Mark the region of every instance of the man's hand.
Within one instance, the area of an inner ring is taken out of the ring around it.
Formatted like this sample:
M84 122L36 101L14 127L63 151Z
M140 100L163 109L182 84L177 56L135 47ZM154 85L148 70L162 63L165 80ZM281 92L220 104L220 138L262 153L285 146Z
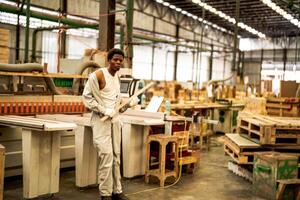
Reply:
M116 115L116 111L114 109L108 108L107 108L104 114L107 116L111 117L111 118L115 116Z
M129 104L130 107L137 105L139 102L139 98L137 97L133 97L135 98L132 98Z

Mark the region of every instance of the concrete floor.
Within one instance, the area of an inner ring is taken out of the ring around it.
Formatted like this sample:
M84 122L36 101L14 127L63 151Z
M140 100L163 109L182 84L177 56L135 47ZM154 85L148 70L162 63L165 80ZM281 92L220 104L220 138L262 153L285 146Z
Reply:
M235 175L227 169L227 162L229 157L224 155L223 146L215 141L215 145L207 152L202 152L200 166L193 174L183 174L181 179L176 185L166 189L156 189L158 186L158 182L154 179L150 181L150 184L145 184L143 177L139 177L132 179L123 180L123 187L124 193L128 194L130 200L196 200L257 200L262 199L253 195L252 190L252 186L250 182L242 178ZM59 193L52 196L44 196L35 199L40 200L45 199L62 200L68 199L77 200L98 200L98 187L88 188L81 190L75 187L75 172L72 168L71 170L61 172L60 187ZM17 178L5 180L4 196L4 200L17 200L22 199L22 177L15 177ZM154 189L154 190L142 192L139 191Z

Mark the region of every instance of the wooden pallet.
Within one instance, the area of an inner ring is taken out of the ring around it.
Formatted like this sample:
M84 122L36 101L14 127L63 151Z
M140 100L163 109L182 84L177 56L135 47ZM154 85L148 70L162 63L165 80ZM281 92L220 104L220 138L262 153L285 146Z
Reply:
M225 153L229 155L237 164L253 164L254 156L254 152L266 151L269 149L260 146L260 145L256 143L246 139L242 137L238 134L226 134L225 136L224 145L224 149Z
M264 145L300 145L300 118L295 118L273 117L261 115L253 115L251 116L243 116L238 119L238 130L237 128L238 133L247 138L257 143Z
M272 151L283 153L286 153L290 155L294 155L298 157L299 159L299 169L300 167L300 147L298 148L293 147L295 146L274 147L266 146L262 146L243 137L238 134L227 134L225 135L224 144L224 152L231 156L234 161L239 164L253 164L253 157L255 152Z

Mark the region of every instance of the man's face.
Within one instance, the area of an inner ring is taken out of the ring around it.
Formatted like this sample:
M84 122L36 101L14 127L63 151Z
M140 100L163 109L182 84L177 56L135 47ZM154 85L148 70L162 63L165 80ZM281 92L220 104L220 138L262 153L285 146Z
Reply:
M119 71L122 66L123 66L123 62L124 58L122 55L118 54L114 54L111 60L109 60L109 62L111 69L115 71Z

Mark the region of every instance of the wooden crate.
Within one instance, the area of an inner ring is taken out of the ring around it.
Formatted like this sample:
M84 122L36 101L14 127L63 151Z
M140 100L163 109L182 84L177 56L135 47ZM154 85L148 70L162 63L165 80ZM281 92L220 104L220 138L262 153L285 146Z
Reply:
M294 146L300 145L300 118L284 118L274 117L259 115L253 115L251 116L240 117L238 120L238 126L237 130L239 134L253 141L263 145L296 145Z
M298 98L268 98L267 100L266 107L268 115L280 116L287 117L300 117L300 99Z
M296 179L298 175L298 158L295 156L287 155L282 153L272 152L265 152L261 153L254 153L253 180L253 189L255 194L263 197L267 199L275 199L276 195L277 185L277 181L279 180L292 179Z
M296 92L298 87L298 83L295 81L285 81L281 80L280 85L280 97L292 97L292 98L296 96Z
M238 134L231 134L229 133L225 135L224 142L224 149L225 153L229 155L237 164L253 164L254 157L254 153L257 152L267 151L270 149L262 147L258 144L251 141L242 137Z

